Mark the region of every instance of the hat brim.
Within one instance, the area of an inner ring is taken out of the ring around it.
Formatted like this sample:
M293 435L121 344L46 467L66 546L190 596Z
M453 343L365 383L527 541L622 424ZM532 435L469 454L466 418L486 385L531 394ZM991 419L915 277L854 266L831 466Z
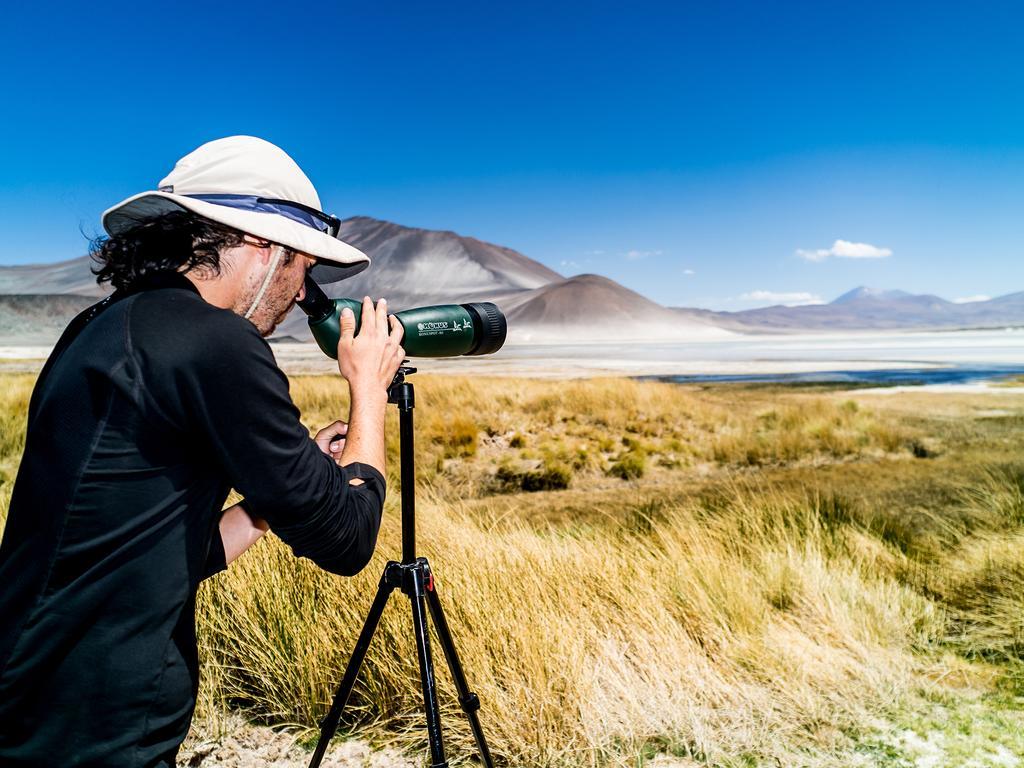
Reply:
M263 238L316 258L318 262L314 276L318 283L334 282L355 275L369 266L370 258L358 249L327 234L274 213L242 210L167 192L149 191L132 196L104 212L101 219L103 227L113 237L147 220L173 211L186 210L259 238Z

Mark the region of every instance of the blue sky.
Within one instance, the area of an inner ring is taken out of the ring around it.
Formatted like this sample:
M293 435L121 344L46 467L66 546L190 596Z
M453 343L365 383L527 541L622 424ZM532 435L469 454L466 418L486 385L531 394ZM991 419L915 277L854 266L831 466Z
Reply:
M736 309L773 303L827 300L859 284L964 298L1024 291L1024 47L1019 43L1024 14L1015 4L819 2L615 3L188 3L55 3L5 8L0 33L0 264L54 261L82 254L104 208L135 192L153 187L178 157L209 139L242 132L268 138L292 154L316 184L327 209L343 217L361 213L413 226L450 229L519 250L565 274L602 273L664 304Z

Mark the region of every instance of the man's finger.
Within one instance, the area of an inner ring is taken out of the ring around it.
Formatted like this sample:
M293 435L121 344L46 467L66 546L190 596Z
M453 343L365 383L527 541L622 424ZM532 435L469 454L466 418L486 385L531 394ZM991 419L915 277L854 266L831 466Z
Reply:
M362 308L362 321L360 329L360 335L367 336L376 335L375 309L372 300L369 296L364 296Z
M384 361L386 377L393 378L404 360L405 356L405 350L400 346L398 346L390 358Z
M395 315L391 315L389 318L390 324L390 337L396 344L400 344L404 336L404 327Z
M387 335L388 324L387 315L387 301L385 298L381 298L377 303L375 312L376 314L376 322L377 328L381 335Z
M337 435L343 435L347 433L348 428L348 424L341 420L336 420L335 422L317 431L316 436L317 439L324 438L331 438Z
M340 321L340 332L339 345L344 341L351 341L354 335L356 322L354 314L350 308L346 307L342 310Z

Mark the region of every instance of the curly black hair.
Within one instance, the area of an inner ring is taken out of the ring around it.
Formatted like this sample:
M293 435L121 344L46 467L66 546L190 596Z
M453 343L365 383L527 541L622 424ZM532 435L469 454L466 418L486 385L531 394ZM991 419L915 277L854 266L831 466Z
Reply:
M90 244L90 256L97 265L92 269L99 283L109 282L117 289L130 289L140 278L160 272L185 272L197 268L206 269L217 275L220 271L220 254L223 249L240 246L246 240L245 233L215 222L188 211L181 210L167 213L142 222L121 234L109 237L99 237Z

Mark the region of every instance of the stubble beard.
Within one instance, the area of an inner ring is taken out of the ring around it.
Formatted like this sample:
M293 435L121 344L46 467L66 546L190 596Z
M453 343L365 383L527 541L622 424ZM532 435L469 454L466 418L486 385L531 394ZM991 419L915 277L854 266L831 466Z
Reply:
M274 331L285 319L294 305L295 291L290 291L283 281L274 281L268 288L257 307L249 319L256 327L261 336L266 337L270 336ZM247 310L258 291L258 284L252 291L248 298Z
M300 285L289 286L287 277L290 260L283 259L278 265L275 274L255 309L247 319L254 324L261 336L265 338L271 335L293 308ZM257 276L250 274L243 295L233 308L234 312L245 318L266 277L266 272Z

